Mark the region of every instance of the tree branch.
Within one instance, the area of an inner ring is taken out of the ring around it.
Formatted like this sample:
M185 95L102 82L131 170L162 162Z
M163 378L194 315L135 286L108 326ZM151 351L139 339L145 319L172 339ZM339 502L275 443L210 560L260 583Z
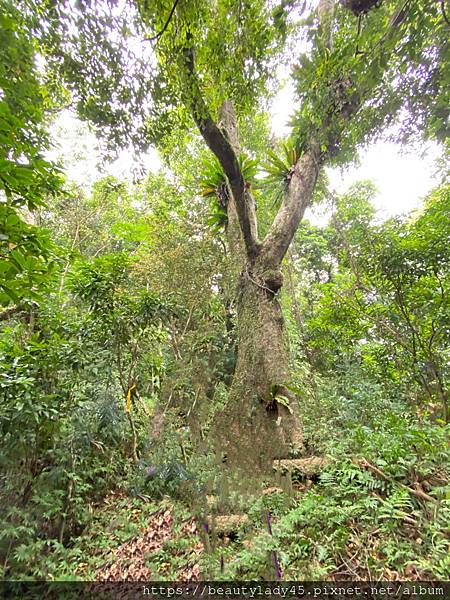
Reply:
M277 268L285 255L294 236L298 226L311 199L322 163L319 147L317 143L312 142L296 163L285 199L276 216L268 234L261 245L260 262L267 268Z
M194 52L192 48L186 48L183 53L185 58L185 63L190 80L189 101L191 113L202 136L208 146L220 162L228 181L234 199L246 250L248 257L254 257L257 251L257 241L251 219L251 199L246 192L245 183L236 154L229 140L213 120L202 96L197 78L195 73Z
M311 199L320 169L323 165L326 159L332 157L339 149L339 138L342 130L355 116L359 111L365 99L363 89L351 91L354 85L350 78L337 77L334 84L334 92L328 112L324 117L322 125L310 138L305 151L296 163L286 196L265 239L262 244L260 258L263 268L278 268L294 236L298 226ZM321 21L331 18L334 2L330 0L323 0L320 4L323 12L320 16ZM388 25L387 31L378 44L379 46L388 34L394 30L397 19ZM342 120L337 132L333 130L337 118ZM327 148L326 152L322 152L320 147L324 143ZM406 10L407 5L412 0L406 0L402 9Z
M175 0L170 13L166 22L161 30L154 36L150 38L146 38L146 42L147 41L151 42L158 41L167 29L171 21L176 9L179 0Z
M418 483L415 489L395 480L394 478L384 472L376 466L371 463L363 457L352 460L356 465L366 468L379 477L393 484L397 485L406 490L411 494L420 499L423 500L434 503L438 503L437 499L427 494L420 488Z

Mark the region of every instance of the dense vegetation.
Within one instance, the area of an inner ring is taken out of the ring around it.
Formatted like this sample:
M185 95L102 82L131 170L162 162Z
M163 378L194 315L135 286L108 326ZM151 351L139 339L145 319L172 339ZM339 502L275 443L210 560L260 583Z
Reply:
M449 476L450 188L441 165L441 181L416 212L380 222L372 204L377 192L371 182L361 181L339 196L329 186L324 167L349 164L362 144L391 135L404 145L431 138L444 146L449 123L446 92L448 19L438 1L372 2L218 1L53 2L0 0L0 574L2 579L162 579L447 579L449 571ZM138 155L151 144L159 149L162 169L123 181L109 174L90 186L64 176L64 167L48 160L54 116L69 106L91 125L111 155L131 144ZM277 84L274 74L280 64L291 66L297 106L288 140L272 135L267 104ZM320 203L328 205L329 221L320 227L303 218L306 208Z

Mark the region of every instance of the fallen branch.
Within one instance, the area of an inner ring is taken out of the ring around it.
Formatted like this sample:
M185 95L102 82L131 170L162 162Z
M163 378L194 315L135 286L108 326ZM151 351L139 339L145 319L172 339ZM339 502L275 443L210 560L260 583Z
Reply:
M429 502L438 503L437 499L427 494L421 489L415 489L408 486L397 481L393 478L371 463L363 457L359 458L352 461L359 466L364 467L368 469L373 473L379 477L393 484L398 485L419 499L424 500Z
M311 476L319 473L331 462L325 458L312 456L310 457L299 459L277 459L273 461L273 470L290 471L297 471L306 476Z

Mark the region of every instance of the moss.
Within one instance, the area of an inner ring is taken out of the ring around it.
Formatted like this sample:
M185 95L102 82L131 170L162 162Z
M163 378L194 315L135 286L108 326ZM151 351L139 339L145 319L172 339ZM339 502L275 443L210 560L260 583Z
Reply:
M250 470L258 469L261 465L268 470L274 457L290 457L291 446L299 443L299 431L301 431L297 414L290 414L290 410L274 402L274 388L278 392L282 389L283 395L288 396L294 412L298 412L297 399L280 383L289 380L288 360L283 338L283 322L281 310L277 298L266 293L263 289L244 276L241 280L237 305L238 355L235 374L230 392L228 405L216 423L216 432L220 446L226 447L229 463ZM272 412L267 408L273 405L276 409Z

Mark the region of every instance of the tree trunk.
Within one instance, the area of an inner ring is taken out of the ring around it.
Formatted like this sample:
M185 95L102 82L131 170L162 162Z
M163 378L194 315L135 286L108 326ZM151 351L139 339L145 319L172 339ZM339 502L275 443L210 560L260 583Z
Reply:
M236 300L238 347L237 363L227 407L218 419L216 430L220 450L225 453L227 464L251 472L269 470L274 458L286 458L302 451L302 431L298 415L298 405L295 395L286 387L289 383L288 357L283 338L283 317L280 305L276 296L267 284L245 269L239 280Z
M222 290L224 297L224 303L227 309L229 321L231 326L230 329L234 328L234 314L236 310L236 289L240 272L245 261L245 249L242 237L236 205L229 185L228 188L227 220L226 231L226 238L227 254L225 262L225 270L222 274ZM236 116L234 110L233 104L229 101L224 101L221 106L219 115L220 117L219 126L226 135L236 155L239 156L240 152L240 147Z
M218 126L212 118L201 94L201 87L195 72L194 52L192 48L185 48L185 63L192 87L190 100L191 112L200 132L208 146L218 159L226 177L229 193L228 213L229 227L227 238L231 261L232 280L235 265L242 271L235 272L238 278L236 308L238 325L237 330L238 347L236 367L227 406L216 422L214 437L219 450L227 455L227 463L251 471L269 468L273 459L296 454L302 449L302 434L296 397L289 389L288 359L283 340L283 319L277 295L282 285L281 264L312 195L323 159L319 144L311 138L292 171L286 196L265 239L261 242L258 237L255 201L250 193L239 162L237 128L232 102L225 102L221 111L221 122Z
M228 272L224 277L237 318L236 338L237 346L237 361L227 407L217 421L216 434L219 448L227 457L227 463L251 471L271 466L275 457L284 458L290 456L293 450L301 450L301 428L297 417L298 409L295 397L285 386L289 378L288 357L283 340L283 316L276 294L282 283L278 269L268 277L263 268L257 266L257 257L249 258L245 247L234 197L230 185L229 192L227 239L228 253ZM237 123L233 105L230 101L225 101L221 107L219 124L237 157L240 151ZM254 240L258 240L255 204L249 192L245 192L248 200L247 210L250 214L250 226Z

